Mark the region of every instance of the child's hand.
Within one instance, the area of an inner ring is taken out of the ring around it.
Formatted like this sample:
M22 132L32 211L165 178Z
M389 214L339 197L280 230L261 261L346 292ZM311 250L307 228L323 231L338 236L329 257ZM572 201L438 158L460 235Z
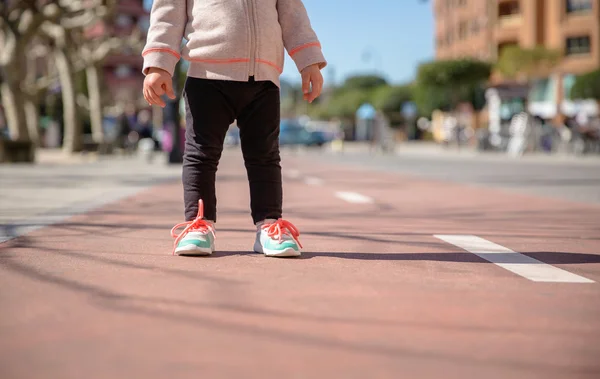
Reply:
M323 84L323 78L318 64L314 64L303 69L301 73L302 77L302 87L303 95L304 99L311 103L320 95L322 90Z
M158 105L164 108L166 105L161 96L165 94L171 99L175 99L176 97L173 90L172 79L171 75L163 69L153 67L149 69L143 85L143 96L150 105Z

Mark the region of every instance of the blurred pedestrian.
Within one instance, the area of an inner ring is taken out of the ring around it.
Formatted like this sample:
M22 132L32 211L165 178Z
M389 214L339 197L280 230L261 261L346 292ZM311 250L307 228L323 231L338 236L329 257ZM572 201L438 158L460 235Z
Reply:
M390 126L389 121L383 112L377 111L374 118L373 123L373 131L371 141L371 147L370 149L371 153L380 152L387 153L392 151L394 142L392 138Z
M517 156L522 156L527 149L529 138L530 137L533 125L533 119L529 112L528 113L527 101L524 99L523 110L513 116L509 127L510 139L507 149L508 155Z
M113 144L116 147L122 149L126 153L130 153L132 149L132 145L137 141L137 133L135 130L137 118L135 105L131 104L127 104L117 119Z
M176 225L171 232L175 240L174 254L208 255L214 251L216 210L215 176L226 133L232 122L237 119L240 130L241 144L250 185L252 217L257 229L254 250L270 256L299 256L301 248L297 227L282 218L282 182L278 139L280 120L280 100L279 79L283 66L283 48L287 50L302 75L303 98L310 103L321 94L323 83L321 69L326 65L317 36L312 28L305 8L301 0L281 0L237 2L225 1L212 2L179 0L154 0L147 44L144 50L144 96L150 104L165 106L162 95L174 98L172 79L175 67L180 58L180 47L183 37L187 40L184 52L190 63L184 94L186 105L186 128L183 179L186 222ZM180 235L174 233L180 227L186 227Z
M448 147L452 141L456 136L456 132L458 129L458 120L454 113L448 113L443 119L442 126L443 134L442 132L443 137L443 141L444 145Z
M153 161L154 152L157 148L157 142L155 137L152 123L151 114L148 110L144 109L138 113L136 127L135 129L138 135L139 139L137 143L137 151L149 162Z

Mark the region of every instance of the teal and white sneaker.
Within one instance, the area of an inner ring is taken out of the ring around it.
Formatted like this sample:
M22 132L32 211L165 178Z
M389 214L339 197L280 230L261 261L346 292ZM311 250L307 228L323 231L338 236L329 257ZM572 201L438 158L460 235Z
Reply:
M296 257L301 255L302 246L298 239L300 234L297 228L291 223L282 219L277 220L267 220L257 224L257 232L254 247L254 251L258 253L262 253L266 256L275 257Z
M203 203L200 199L198 215L195 220L177 224L171 231L171 236L175 239L173 255L208 256L212 254L215 250L215 230L213 222L203 219ZM185 226L185 228L180 234L176 234L176 230Z

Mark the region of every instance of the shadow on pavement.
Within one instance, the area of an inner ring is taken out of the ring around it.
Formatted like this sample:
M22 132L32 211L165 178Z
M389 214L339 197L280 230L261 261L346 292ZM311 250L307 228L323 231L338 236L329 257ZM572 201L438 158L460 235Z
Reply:
M309 259L323 257L358 260L407 261L429 261L467 263L489 263L489 262L471 253L460 253L452 252L432 253L428 252L416 253L368 253L346 252L303 252L301 259ZM600 263L600 255L580 253L554 252L523 252L523 254L547 264L577 264ZM503 263L518 263L522 264L522 260L515 260L515 253L501 254L494 253L493 256L496 261Z
M320 316L309 313L274 310L253 306L212 302L193 302L167 298L133 295L129 293L122 293L98 285L85 283L66 277L48 273L13 259L2 259L0 263L1 268L21 275L38 282L54 285L64 289L90 296L93 303L101 309L137 316L144 316L163 321L183 323L195 328L217 330L229 333L238 333L259 339L316 348L325 348L343 351L388 357L396 359L401 358L421 359L425 361L444 361L481 366L510 367L555 373L563 371L567 374L592 372L595 367L580 367L575 370L560 365L494 357L476 358L472 356L448 351L420 351L406 346L384 343L344 340L322 334L283 330L277 327L276 319L266 323L264 318L291 318L299 322L325 322L359 324L377 326L432 330L458 330L471 333L489 333L503 336L506 332L522 333L518 329L474 326L467 323L460 325L443 325L438 322L425 323L411 320L401 321ZM544 327L537 330L533 328L527 332L547 334L582 334L577 330L548 330ZM247 323L228 318L232 313L249 317L255 315L262 317L261 322ZM201 314L202 311L221 311L221 315Z

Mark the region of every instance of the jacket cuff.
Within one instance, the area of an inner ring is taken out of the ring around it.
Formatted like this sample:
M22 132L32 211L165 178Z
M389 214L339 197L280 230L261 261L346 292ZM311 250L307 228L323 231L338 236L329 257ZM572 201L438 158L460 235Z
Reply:
M143 72L144 75L147 75L148 71L151 67L154 67L162 69L168 72L173 77L175 68L181 57L180 54L175 51L170 49L160 48L151 48L144 51L141 55L144 57Z
M305 68L309 66L314 64L318 64L320 69L323 69L327 64L323 54L319 43L311 43L298 47L292 50L289 54L294 61L297 67L300 72Z

